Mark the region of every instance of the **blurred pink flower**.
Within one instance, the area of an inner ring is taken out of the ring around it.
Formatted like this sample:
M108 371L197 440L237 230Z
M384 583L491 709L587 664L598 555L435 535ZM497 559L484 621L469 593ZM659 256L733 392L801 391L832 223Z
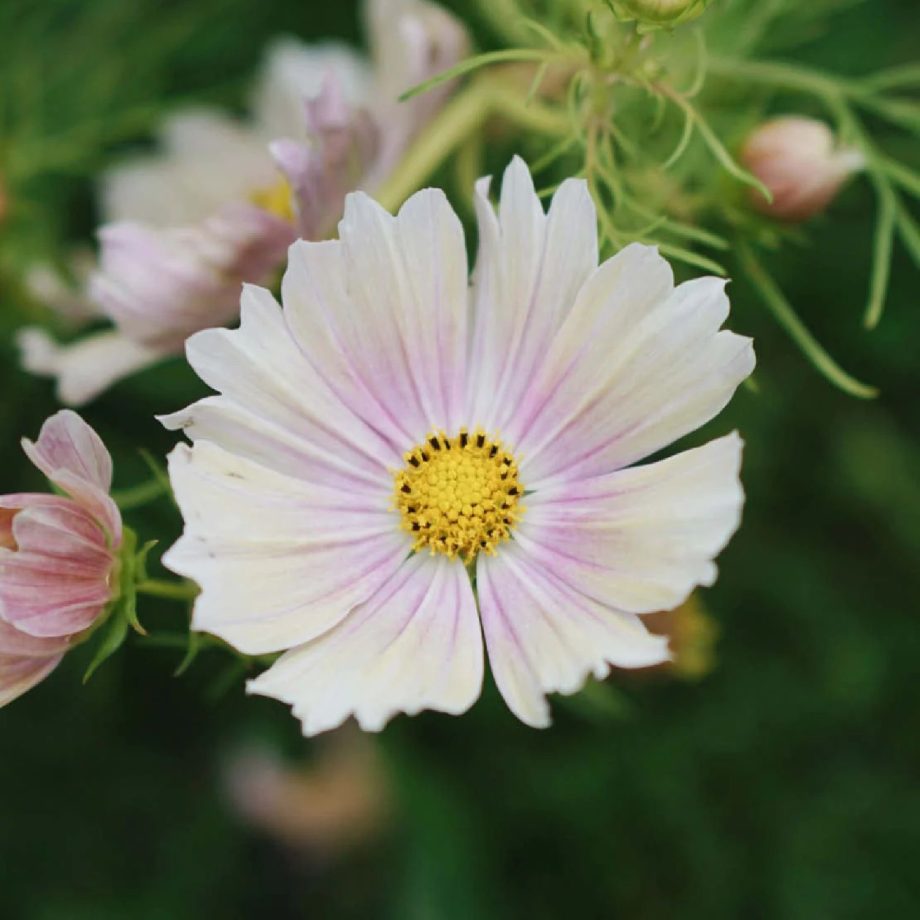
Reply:
M785 116L764 123L749 136L741 152L741 161L772 193L773 199L770 203L757 191L750 198L757 209L776 219L789 222L802 222L824 210L836 195L847 178L864 166L864 158L856 148L836 147L834 134L827 125L814 119L796 116Z
M32 461L64 495L23 493L0 496L0 705L5 704L39 682L55 667L74 636L89 628L104 611L114 592L114 572L122 536L121 514L109 494L112 470L111 457L96 433L77 414L63 409L44 422L37 442L23 441L24 450Z
M419 129L441 105L448 87L407 103L398 103L399 93L459 60L468 46L465 30L450 14L423 0L366 0L373 65L348 47L334 42L308 46L287 38L272 44L253 99L251 119L244 123L204 108L177 113L164 124L160 152L123 164L102 177L102 208L106 222L99 232L100 262L86 289L88 297L116 327L61 347L43 329L25 329L19 338L25 368L34 373L57 377L60 400L71 405L83 404L123 377L171 355L180 354L190 333L226 323L237 315L242 282L267 283L283 263L288 246L298 236L317 240L333 234L347 191L374 188L390 173Z

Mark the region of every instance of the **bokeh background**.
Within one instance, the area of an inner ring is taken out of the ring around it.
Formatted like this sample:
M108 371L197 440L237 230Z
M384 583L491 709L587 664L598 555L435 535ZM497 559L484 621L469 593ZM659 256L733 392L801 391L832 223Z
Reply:
M917 690L920 598L920 309L917 272L898 255L886 316L871 335L860 327L873 202L870 190L856 183L820 223L816 245L791 251L775 267L802 315L845 366L882 389L880 399L860 403L833 389L805 362L741 284L734 287L732 328L755 336L760 361L756 392L742 388L728 412L699 437L739 426L747 442L744 477L748 495L744 526L721 558L721 579L700 598L720 633L710 673L692 682L663 673L615 675L610 694L555 704L556 726L538 733L515 722L491 686L467 717L398 718L380 738L305 742L283 705L242 695L243 668L217 651L204 652L184 676L172 677L182 652L134 639L84 687L85 650L70 656L54 677L0 714L0 916L7 920L101 920L105 918L302 917L461 920L500 918L907 918L920 913L920 695ZM60 254L94 228L92 173L125 150L137 148L166 108L196 100L239 108L266 41L279 33L362 41L357 6L293 0L134 0L3 0L0 20L0 491L44 487L17 447L55 407L51 386L18 371L11 331L37 313L18 282L23 264ZM151 418L197 397L201 386L179 361L121 384L85 411L116 455L116 484L129 487L147 476L138 445L162 456L173 441ZM917 0L870 0L840 13L800 57L852 75L911 59L920 41ZM127 517L142 535L174 536L179 522L165 499ZM147 602L140 615L151 628L180 628L182 610L166 602ZM453 0L485 49L493 40L473 3ZM512 136L489 152L499 170L515 147Z

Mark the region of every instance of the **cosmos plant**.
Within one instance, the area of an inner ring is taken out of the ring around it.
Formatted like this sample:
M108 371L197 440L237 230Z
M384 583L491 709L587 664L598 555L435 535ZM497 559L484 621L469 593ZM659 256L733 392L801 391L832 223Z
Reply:
M464 712L477 701L487 669L510 711L532 727L550 724L549 694L574 694L618 668L660 667L678 653L643 621L655 612L698 608L698 590L717 581L716 558L740 524L742 438L734 431L673 451L670 446L715 419L755 368L752 340L729 329L728 278L742 279L823 377L851 396L870 399L876 391L838 365L786 297L772 272L777 253L811 234L853 183L868 183L879 205L867 256L866 328L881 322L895 240L920 264L920 229L910 207L920 176L896 156L888 135L920 135L920 73L913 67L847 78L795 64L791 54L842 2L679 0L481 0L498 47L476 53L463 22L426 0L367 0L371 62L337 44L309 48L284 38L268 51L246 122L200 107L172 113L158 127L155 151L109 166L101 180L99 252L66 278L33 259L20 281L45 308L45 320L18 334L25 368L57 379L61 400L82 405L142 367L183 358L212 393L158 419L180 439L165 464L147 454L153 479L110 495L112 460L89 424L67 409L50 418L27 453L63 495L20 493L0 496L0 706L35 686L74 646L95 642L90 674L134 632L149 644L183 648L182 671L207 647L235 657L249 691L287 703L309 736L350 719L377 731L398 713ZM148 559L158 534L134 534L119 512L169 495L182 517L182 534L154 563ZM187 631L154 630L136 605L146 594L170 599L189 612ZM494 147L508 148L490 181Z

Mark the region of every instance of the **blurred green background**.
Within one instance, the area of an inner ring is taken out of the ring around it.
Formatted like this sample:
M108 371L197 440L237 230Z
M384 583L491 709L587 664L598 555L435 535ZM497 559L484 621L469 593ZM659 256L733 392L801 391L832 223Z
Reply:
M273 747L296 769L307 769L323 748L302 739L285 706L242 695L242 674L219 652L205 652L184 677L171 677L182 653L133 641L81 688L87 650L76 653L43 685L0 713L0 916L7 920L99 920L103 918L484 918L896 918L920 916L920 695L917 691L920 579L920 310L917 274L906 258L896 257L888 309L876 333L860 329L873 203L870 190L856 184L817 228L817 245L796 250L774 266L802 315L845 366L882 389L878 401L858 402L829 387L805 362L742 286L734 287L733 329L756 336L758 393L743 389L708 434L740 427L747 443L744 474L748 497L744 525L720 560L720 582L702 598L721 630L715 669L698 683L660 675L616 675L623 711L613 715L555 701L556 726L538 733L515 722L490 685L469 716L398 718L376 742L392 806L376 831L343 850L291 849L229 809L221 778L234 751L256 742ZM92 233L93 171L145 137L165 107L196 99L238 108L266 41L278 33L362 40L356 5L290 1L94 2L5 0L0 7L0 170L7 201L0 229L0 491L44 487L17 447L56 407L49 383L28 378L17 367L11 332L33 312L17 281L22 266ZM116 455L116 485L129 486L146 476L138 444L163 455L173 440L151 419L198 396L200 385L177 361L167 371L148 372L117 387L84 411ZM920 35L917 0L872 0L843 11L807 51L812 60L853 74L910 59ZM143 535L174 536L179 524L167 500L127 516ZM141 620L156 628L180 624L175 605L144 603ZM454 0L484 48L493 41L472 4ZM495 149L492 169L499 169L514 148Z

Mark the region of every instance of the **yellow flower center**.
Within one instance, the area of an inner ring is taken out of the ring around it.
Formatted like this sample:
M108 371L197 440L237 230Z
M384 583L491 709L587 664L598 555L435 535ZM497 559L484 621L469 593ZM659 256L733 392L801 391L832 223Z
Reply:
M496 545L509 538L512 528L525 509L519 502L523 491L514 457L503 449L500 441L488 439L484 432L478 430L471 434L462 428L457 436L449 437L443 432L430 435L425 441L404 455L406 466L395 475L395 503L402 516L402 528L414 536L413 551L427 548L432 554L442 553L450 557L459 556L469 563L481 551L494 555Z
M292 191L288 182L282 178L273 185L255 190L250 195L250 200L258 207L286 221L292 221L294 217Z

